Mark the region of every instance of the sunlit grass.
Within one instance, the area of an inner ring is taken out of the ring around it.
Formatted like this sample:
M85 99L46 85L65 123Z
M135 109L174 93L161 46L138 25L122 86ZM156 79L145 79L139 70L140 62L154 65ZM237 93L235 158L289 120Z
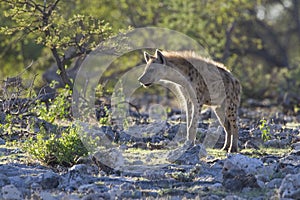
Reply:
M208 148L205 150L207 151L207 155L210 156L214 157L216 159L225 159L227 156L227 152L220 149L216 149Z
M290 147L282 148L262 147L259 148L261 149L245 149L241 150L241 154L244 154L253 157L259 157L269 155L278 156L280 157L285 155L291 151L291 149Z
M300 129L300 123L290 122L289 122L285 124L284 128L296 129Z
M260 149L241 149L239 153L247 156L259 158L259 157L268 155L279 156L279 157L284 156L290 152L291 152L291 148L290 147L282 148L277 148L267 147L269 148L264 147L260 147ZM211 156L215 159L226 159L228 154L226 151L222 151L221 149L214 149L208 148L206 149L208 157L209 156Z
M145 165L154 165L167 164L166 156L168 152L169 151L165 149L161 150L154 150L135 148L131 148L123 152L123 155L127 162L131 164L138 163L142 163Z

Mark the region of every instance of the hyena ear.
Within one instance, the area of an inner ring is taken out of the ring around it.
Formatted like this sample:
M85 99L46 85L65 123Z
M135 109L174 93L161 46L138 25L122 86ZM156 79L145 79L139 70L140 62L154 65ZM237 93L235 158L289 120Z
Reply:
M159 63L165 65L166 64L166 60L162 53L159 49L156 49L156 50L155 54L157 59Z
M146 62L148 63L149 59L150 61L151 55L149 53L145 52L144 53L144 57Z

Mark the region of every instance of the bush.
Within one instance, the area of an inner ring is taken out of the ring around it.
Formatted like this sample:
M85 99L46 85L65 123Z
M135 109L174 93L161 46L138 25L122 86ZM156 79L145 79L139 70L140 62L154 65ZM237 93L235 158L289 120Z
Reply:
M70 99L72 95L72 91L68 85L66 85L65 88L60 88L58 93L57 96L51 101L50 99L50 105L47 106L45 102L42 102L38 101L36 107L32 108L31 112L36 113L39 117L40 118L50 123L54 123L56 119L69 119L70 117L70 113L71 101ZM54 87L54 82L53 84L53 89Z
M36 137L31 137L26 141L25 141L23 145L23 149L33 156L35 158L48 165L54 166L57 165L62 165L67 167L71 166L76 163L77 159L82 156L87 156L88 152L82 142L78 133L79 128L75 126L71 126L73 127L69 127L62 131L61 135L56 134L52 133L48 134L46 133L45 129L41 128L41 132L37 133Z

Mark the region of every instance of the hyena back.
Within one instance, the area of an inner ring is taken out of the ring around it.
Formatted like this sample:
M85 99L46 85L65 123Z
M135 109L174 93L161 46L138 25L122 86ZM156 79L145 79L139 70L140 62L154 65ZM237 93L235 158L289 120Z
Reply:
M185 107L187 111L187 141L194 143L196 136L197 127L200 113L203 105L209 105L214 107L214 110L220 123L223 127L226 134L223 149L229 152L238 152L238 136L237 113L240 102L241 87L239 82L222 64L195 55L191 52L171 52L156 50L155 55L153 56L145 52L144 56L147 63L143 73L138 79L141 84L147 87L151 85L152 83L164 80L174 83L176 90L180 92L182 97L185 99Z

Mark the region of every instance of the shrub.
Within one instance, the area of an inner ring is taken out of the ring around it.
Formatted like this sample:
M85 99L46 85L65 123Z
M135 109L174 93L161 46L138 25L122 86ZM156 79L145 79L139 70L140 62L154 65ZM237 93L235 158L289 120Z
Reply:
M267 124L267 120L264 119L260 120L259 130L260 129L262 134L261 137L263 140L264 141L270 140L271 136L270 129L269 125Z
M31 137L26 141L25 141L22 148L35 158L46 164L51 166L60 165L68 167L76 163L77 159L82 156L87 156L88 152L82 142L78 133L79 128L75 126L65 128L60 135L52 133L48 134L46 133L45 129L41 128L41 132L37 133L36 137Z
M57 119L61 119L70 118L70 111L71 103L70 98L72 94L72 91L68 85L66 85L65 88L60 88L58 93L57 96L51 101L50 99L50 104L47 108L47 105L43 102L38 101L36 107L35 107L31 110L32 112L37 114L40 118L48 122L53 123Z

